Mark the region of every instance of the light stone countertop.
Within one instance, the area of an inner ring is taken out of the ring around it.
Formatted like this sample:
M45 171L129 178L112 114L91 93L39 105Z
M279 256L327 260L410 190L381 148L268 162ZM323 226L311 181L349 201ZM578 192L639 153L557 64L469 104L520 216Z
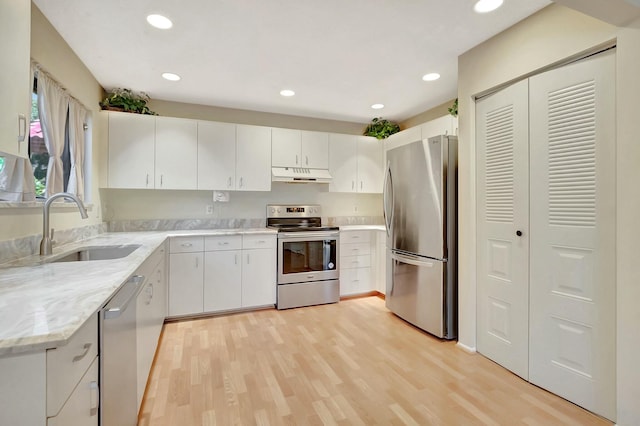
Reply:
M384 225L347 225L343 226L339 226L340 230L343 231L370 230L385 231L386 229Z
M129 277L168 237L201 235L206 236L244 234L277 234L274 230L265 228L249 229L183 230L159 232L105 233L89 239L55 248L52 255L44 258L34 256L0 266L0 356L41 350L61 346L94 314L99 311ZM77 262L43 263L48 259L81 247L118 245L138 244L142 245L128 256L120 259Z

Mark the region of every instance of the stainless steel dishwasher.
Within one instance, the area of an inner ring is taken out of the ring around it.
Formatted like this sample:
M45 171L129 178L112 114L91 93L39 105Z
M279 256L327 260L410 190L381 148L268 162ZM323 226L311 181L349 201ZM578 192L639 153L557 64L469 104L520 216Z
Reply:
M144 276L134 275L127 281L109 301L101 311L100 320L101 338L100 343L101 421L101 426L135 426L137 422L137 370L136 317L136 297L144 280Z

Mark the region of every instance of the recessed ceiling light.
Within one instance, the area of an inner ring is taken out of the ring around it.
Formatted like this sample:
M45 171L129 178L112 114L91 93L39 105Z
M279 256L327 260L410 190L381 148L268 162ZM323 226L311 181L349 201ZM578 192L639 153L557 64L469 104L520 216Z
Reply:
M287 89L285 89L280 91L280 95L286 97L290 97L295 95L295 93L293 90Z
M434 81L440 78L440 74L436 73L430 73L426 74L421 78L425 81Z
M177 81L181 80L181 77L179 75L172 73L166 72L162 74L162 76L163 78L170 81Z
M156 14L152 14L147 16L147 22L151 25L157 28L162 29L168 29L172 27L173 26L172 21L167 18L164 16Z
M380 109L384 108L384 105L379 103L371 105L371 108L374 109Z
M478 13L485 13L490 12L498 8L503 4L503 0L480 0L475 3L474 10Z

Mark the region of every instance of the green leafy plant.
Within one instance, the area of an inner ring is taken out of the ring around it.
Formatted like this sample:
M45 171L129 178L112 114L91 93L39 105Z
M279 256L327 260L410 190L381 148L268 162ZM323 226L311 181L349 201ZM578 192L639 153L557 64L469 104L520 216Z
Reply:
M116 110L135 113L149 115L156 115L158 114L150 110L146 104L150 99L146 93L142 92L134 92L130 89L124 88L116 88L109 92L105 98L99 103L102 109L112 110Z
M376 118L373 118L371 123L367 126L363 134L363 135L376 137L378 139L383 139L387 138L391 135L400 131L400 127L397 123L389 121L380 117Z
M448 108L448 111L452 116L457 117L458 115L458 99L457 97L451 107Z

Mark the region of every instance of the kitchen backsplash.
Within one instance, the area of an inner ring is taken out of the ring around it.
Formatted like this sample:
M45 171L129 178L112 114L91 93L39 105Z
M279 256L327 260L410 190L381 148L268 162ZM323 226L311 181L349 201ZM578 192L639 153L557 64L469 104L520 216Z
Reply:
M24 257L33 255L39 252L40 242L42 238L42 234L36 234L25 237L0 241L0 264ZM107 227L106 223L99 224L63 230L56 230L54 234L54 245L60 245L78 241L90 238L106 231Z

